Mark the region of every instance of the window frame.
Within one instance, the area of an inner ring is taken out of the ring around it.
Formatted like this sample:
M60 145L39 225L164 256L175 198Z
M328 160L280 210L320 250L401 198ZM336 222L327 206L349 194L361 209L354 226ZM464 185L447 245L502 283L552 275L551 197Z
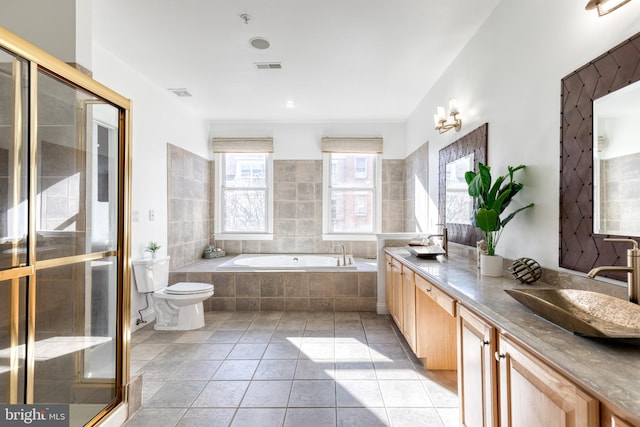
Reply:
M330 152L323 152L323 192L322 207L323 215L323 232L322 236L323 240L342 240L365 241L376 241L376 234L381 233L382 215L382 154L378 153L366 153L375 156L375 170L374 183L372 191L373 203L373 230L370 232L350 232L340 233L330 231L331 214L333 207L331 196L332 189L331 184L331 176L333 172L332 165L332 156L335 154L360 156L364 153L358 152L351 153L345 152L336 153ZM363 187L335 187L341 191L350 190L357 192L363 190ZM369 191L366 187L364 191Z
M216 240L273 240L273 157L272 153L246 153L220 152L215 154L215 193L214 232ZM255 190L257 189L265 191L265 232L251 232L227 231L223 230L224 222L224 194L226 189L237 190ZM224 187L226 176L226 163L227 155L265 155L265 171L266 187L244 186Z

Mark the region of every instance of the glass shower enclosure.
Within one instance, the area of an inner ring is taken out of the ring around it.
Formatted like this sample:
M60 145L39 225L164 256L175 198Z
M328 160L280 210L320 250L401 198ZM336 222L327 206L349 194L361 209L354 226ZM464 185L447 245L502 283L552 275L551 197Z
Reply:
M36 404L67 405L70 425L94 424L124 400L128 378L129 308L129 174L128 122L130 102L72 68L0 28L0 405Z

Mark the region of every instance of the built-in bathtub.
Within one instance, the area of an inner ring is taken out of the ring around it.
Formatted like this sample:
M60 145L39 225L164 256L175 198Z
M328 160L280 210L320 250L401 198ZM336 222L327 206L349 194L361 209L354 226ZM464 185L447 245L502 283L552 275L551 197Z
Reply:
M210 283L214 285L214 296L203 303L205 310L228 311L258 310L267 311L376 311L377 289L377 267L375 259L353 259L352 264L345 267L338 265L338 257L342 261L342 255L334 254L243 254L232 258L205 260L200 260L170 273L170 284L185 281Z
M331 269L339 271L347 269L357 269L356 262L350 254L343 259L342 255L330 254L241 254L228 261L218 266L217 271L249 271L272 270L296 270L311 271Z

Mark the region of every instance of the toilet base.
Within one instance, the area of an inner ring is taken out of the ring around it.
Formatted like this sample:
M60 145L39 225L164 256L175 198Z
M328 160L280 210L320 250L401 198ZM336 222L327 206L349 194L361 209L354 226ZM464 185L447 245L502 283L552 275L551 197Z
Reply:
M178 306L165 299L155 299L154 303L154 307L156 315L156 321L154 327L155 330L192 330L201 328L205 326L203 302L182 306Z

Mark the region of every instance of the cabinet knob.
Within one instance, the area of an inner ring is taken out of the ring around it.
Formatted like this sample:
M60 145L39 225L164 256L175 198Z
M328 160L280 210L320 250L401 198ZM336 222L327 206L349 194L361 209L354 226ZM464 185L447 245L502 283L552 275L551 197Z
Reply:
M489 345L490 343L490 341L488 340L483 340L481 344L482 347L485 347Z
M502 359L503 359L507 356L504 354L500 354L497 350L494 354L496 361L500 362L501 360Z

